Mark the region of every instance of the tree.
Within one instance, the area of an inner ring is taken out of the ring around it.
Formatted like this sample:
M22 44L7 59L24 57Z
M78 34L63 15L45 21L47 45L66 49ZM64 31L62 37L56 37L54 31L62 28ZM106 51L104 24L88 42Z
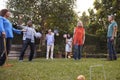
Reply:
M87 27L89 23L89 16L85 13L87 12L83 12L81 18L80 16L80 20L82 20L84 27Z
M119 20L120 14L120 7L119 3L120 5L120 0L95 0L94 5L94 7L97 11L97 13L96 13L98 21L99 21L99 20L103 22L103 24L102 25L106 27L106 24L108 24L107 17L107 16L113 14L111 15L115 15L116 19L116 20L118 23L119 25L120 21L120 18Z
M108 24L109 23L107 18L109 14L110 15L115 15L116 18L115 19L117 22L119 26L120 24L120 18L119 20L120 14L120 7L119 3L120 5L120 0L95 0L94 3L94 9L93 9L88 9L89 14L90 24L88 29L90 32L88 33L92 33L97 34L96 32L100 31L102 31L100 30L106 31ZM96 28L94 27L92 27L92 25L93 23L93 26L96 25L100 26ZM95 14L94 10L95 8L96 9L96 13ZM95 32L91 32L94 31L95 31Z
M95 10L96 8L96 21L102 26L100 27L99 28L96 32L96 33L100 38L100 40L106 42L106 38L107 28L109 24L108 19L107 21L108 15L114 15L115 17L115 19L118 24L118 26L120 25L120 17L119 19L120 15L120 7L119 3L120 5L120 0L95 0L94 5ZM120 28L119 26L118 29L119 32ZM118 40L117 42L119 42ZM104 45L106 45L105 43Z
M43 34L42 44L43 43L45 43L45 34L46 30L50 29L49 28L53 29L57 29L63 33L66 32L70 32L71 27L73 27L73 23L74 25L76 19L75 17L76 15L73 10L74 5L76 0L8 0L8 4L7 5L8 9L10 9L13 14L13 16L12 21L15 22L19 19L19 15L22 15L23 17L22 22L26 22L27 20L31 20L37 25L36 29L37 27Z

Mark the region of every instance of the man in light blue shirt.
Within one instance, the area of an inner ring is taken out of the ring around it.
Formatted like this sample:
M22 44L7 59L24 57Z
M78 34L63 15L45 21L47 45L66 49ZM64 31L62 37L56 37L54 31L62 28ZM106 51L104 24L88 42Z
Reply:
M109 54L109 60L117 60L116 52L115 47L115 39L117 36L117 26L118 28L116 21L115 23L114 17L115 16L112 15L108 16L108 20L110 23L108 27L107 38L107 42Z
M54 40L54 34L51 30L50 28L48 31L48 32L47 36L46 34L47 46L46 59L49 59L49 52L51 49L51 53L50 58L53 59L53 55L54 45L55 38Z

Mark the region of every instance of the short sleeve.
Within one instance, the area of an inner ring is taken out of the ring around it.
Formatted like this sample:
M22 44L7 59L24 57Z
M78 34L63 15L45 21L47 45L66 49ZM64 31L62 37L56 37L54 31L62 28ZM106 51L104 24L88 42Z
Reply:
M113 24L113 27L118 27L117 23L115 21Z

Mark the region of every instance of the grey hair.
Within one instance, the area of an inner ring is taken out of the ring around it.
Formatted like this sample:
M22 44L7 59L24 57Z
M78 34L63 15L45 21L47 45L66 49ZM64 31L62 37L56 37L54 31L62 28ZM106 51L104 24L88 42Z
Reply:
M108 15L108 19L110 16L114 21L115 17L114 15L113 15Z
M29 23L33 23L32 22L30 19L27 23L28 26Z
M77 26L82 26L83 28L83 24L82 21L78 21Z

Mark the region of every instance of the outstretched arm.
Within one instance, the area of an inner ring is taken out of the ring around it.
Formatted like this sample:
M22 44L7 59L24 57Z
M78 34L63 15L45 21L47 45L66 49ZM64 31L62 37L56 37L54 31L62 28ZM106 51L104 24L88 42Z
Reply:
M83 38L83 44L84 46L85 38L85 31L84 29Z

